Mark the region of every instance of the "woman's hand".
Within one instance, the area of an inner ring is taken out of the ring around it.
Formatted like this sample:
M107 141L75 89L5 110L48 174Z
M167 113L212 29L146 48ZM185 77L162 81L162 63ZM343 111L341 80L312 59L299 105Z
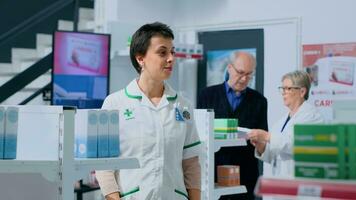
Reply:
M197 189L188 189L187 192L188 190L188 195L190 200L200 200L201 198L201 191Z
M105 199L108 200L120 200L120 197L118 192L115 192L110 194L105 196Z
M270 133L266 131L259 129L252 129L251 132L248 133L248 138L253 146L255 146L256 149L259 154L260 154L264 153L266 145L266 143L270 141Z

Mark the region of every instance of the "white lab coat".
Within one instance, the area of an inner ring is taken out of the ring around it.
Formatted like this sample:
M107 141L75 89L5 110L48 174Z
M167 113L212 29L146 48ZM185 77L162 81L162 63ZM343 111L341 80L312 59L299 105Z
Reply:
M188 194L184 182L184 177L182 167L182 160L198 156L200 151L200 143L194 122L192 108L187 100L178 95L166 82L164 86L165 90L161 100L158 106L154 106L138 87L136 78L124 89L110 95L106 98L103 105L103 109L119 109L120 123L119 134L120 132L120 143L121 157L135 157L139 159L141 169L128 169L122 170L118 173L110 172L118 177L112 179L110 184L116 184L117 179L118 185L123 200L186 200ZM106 185L109 183L101 183L101 185ZM107 178L105 182L110 182Z
M288 113L275 123L270 132L271 134L270 142L266 146L265 152L259 156L256 150L255 152L255 156L264 162L263 176L267 177L270 176L277 177L290 178L294 177L293 145L294 137L293 130L295 124L299 124L306 123L306 124L321 123L324 121L322 117L315 107L305 101L299 108L297 112L292 116L282 132L280 132L287 118L289 113Z

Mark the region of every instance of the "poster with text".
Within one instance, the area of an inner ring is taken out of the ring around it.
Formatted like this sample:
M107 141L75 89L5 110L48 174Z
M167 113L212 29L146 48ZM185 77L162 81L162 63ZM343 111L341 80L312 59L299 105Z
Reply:
M309 101L317 107L324 116L327 121L332 120L332 102L338 100L356 100L356 83L355 85L356 77L356 43L339 43L335 44L323 44L303 45L303 68L311 75L312 83L310 94Z

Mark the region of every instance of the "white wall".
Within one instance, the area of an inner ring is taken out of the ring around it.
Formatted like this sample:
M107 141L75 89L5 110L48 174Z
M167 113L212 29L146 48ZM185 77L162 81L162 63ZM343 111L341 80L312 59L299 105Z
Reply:
M128 1L118 0L117 6L118 16L117 21L135 24L141 24L158 20L173 26L176 31L187 30L184 34L180 34L176 40L183 42L192 43L196 41L195 30L202 30L217 27L238 27L239 24L256 24L251 27L258 27L257 23L264 24L273 19L300 19L300 28L298 25L285 23L278 26L269 26L261 25L265 30L265 94L269 102L269 124L272 124L285 110L281 109L282 105L282 101L276 89L280 83L280 79L282 74L300 67L300 50L301 44L356 42L356 26L354 25L356 1L352 0L272 0L267 1L255 0L181 0L177 1L171 0L156 0L152 1L132 0ZM197 68L190 63L189 66L179 65L181 75L179 81L179 89L189 96L196 92L195 90L196 74ZM195 98L191 97L192 101L195 102Z
M160 21L171 25L173 19L175 15L172 15L172 11L174 10L175 4L173 4L173 1L165 0L149 0L151 1L143 0L95 0L95 19L98 23L102 23L101 19L102 20L111 21L117 21L136 24L139 23L141 24L156 21Z
M240 24L253 24L257 23L256 28L260 23L265 31L265 63L264 94L268 98L269 108L269 125L272 125L275 120L281 116L287 109L281 109L283 103L281 98L276 89L280 84L280 79L283 74L301 67L300 48L302 44L328 43L345 42L352 42L356 41L356 26L354 25L356 1L350 0L316 0L312 1L302 0L271 0L267 1L253 0L223 0L219 1L211 0L197 0L193 1L185 0L180 0L175 8L175 12L179 13L179 17L174 17L173 24L180 30L192 29L201 30L217 27L219 31L223 27L234 27L238 28ZM289 19L291 18L298 18L296 23L300 22L300 26L291 24L282 24L274 26L268 26L262 25L274 19ZM187 36L183 40L187 41Z
M352 0L270 0L266 1L258 0L222 0L218 1L214 0L181 0L176 2L175 13L179 13L179 17L174 17L173 24L177 26L187 26L207 24L215 24L240 21L248 21L281 18L302 17L302 40L303 44L313 43L340 42L356 41L356 27L354 21L356 18L355 6L356 8L356 1Z

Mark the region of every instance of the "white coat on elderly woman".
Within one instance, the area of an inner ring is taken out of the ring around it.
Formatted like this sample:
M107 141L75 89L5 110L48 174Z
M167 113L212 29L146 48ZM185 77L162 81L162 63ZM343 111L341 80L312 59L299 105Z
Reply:
M289 112L287 113L275 123L269 133L263 130L253 129L248 135L248 137L255 146L255 157L263 161L264 163L263 176L284 177L294 177L293 145L294 138L293 129L295 124L306 124L321 123L324 121L321 115L316 108L307 102L310 86L310 78L306 72L300 71L294 71L283 76L282 81L282 86L279 88L283 97L284 105L288 108Z

